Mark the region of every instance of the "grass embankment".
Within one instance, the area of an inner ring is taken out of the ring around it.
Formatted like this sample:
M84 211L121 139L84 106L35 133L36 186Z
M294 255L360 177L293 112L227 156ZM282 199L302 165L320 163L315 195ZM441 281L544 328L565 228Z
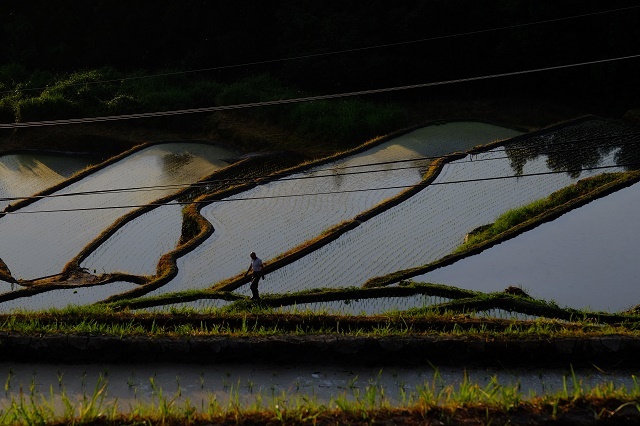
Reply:
M77 399L67 395L63 387L61 393L40 394L33 387L11 398L0 414L0 424L76 424L109 425L157 424L168 425L197 424L269 425L276 424L315 425L353 424L357 425L390 424L486 425L493 424L526 425L559 424L602 424L631 425L640 421L640 387L634 377L634 384L628 388L610 383L587 387L574 375L565 379L562 390L549 395L523 394L519 385L501 385L494 377L486 386L471 382L467 377L458 385L444 385L437 372L433 380L412 388L401 386L400 403L392 405L383 387L373 381L363 389L353 388L327 402L319 402L317 398L284 393L264 395L258 394L252 403L242 403L237 389L232 389L228 403L220 403L213 393L199 405L179 399L181 394L167 395L150 380L154 392L150 401L135 401L124 411L117 401L106 401L108 379L99 380L93 391Z
M172 309L165 313L132 312L131 309L155 306L159 303L184 302L191 299L188 294L154 298L48 311L15 313L8 315L0 315L0 332L19 333L92 333L123 336L192 336L223 335L265 336L281 334L305 335L309 334L372 335L451 334L480 337L503 333L515 337L532 334L552 336L621 334L636 334L640 329L640 317L636 314L608 314L561 308L549 303L505 292L488 295L441 285L427 284L416 284L408 286L367 289L314 290L283 296L264 295L262 303L255 303L233 293L209 292L209 297L230 301L228 306L201 312L190 309ZM340 315L300 310L293 313L283 313L278 308L306 302L337 301L346 302L372 298L397 297L409 297L413 295L439 296L446 299L443 303L423 308L388 312L375 315ZM542 318L535 321L522 321L511 319L493 319L474 317L471 313L498 308L569 321L561 322ZM202 292L193 292L193 297L204 298Z
M541 218L553 211L558 207L578 201L588 201L595 196L604 195L603 192L611 189L612 185L616 187L637 181L640 177L640 172L628 172L624 173L605 173L581 180L572 185L557 191L545 198L515 209L510 210L497 217L495 222L476 229L470 232L466 242L455 251L462 252L471 247L481 244L517 227L522 224L540 217Z
M366 288L388 285L426 273L430 271L453 263L465 257L476 254L494 245L523 233L545 222L550 221L572 210L611 193L640 181L640 172L636 171L615 173L604 173L593 177L582 179L574 184L559 190L544 199L536 201L528 205L509 211L498 217L494 223L482 226L470 232L466 241L452 253L429 264L370 279L362 286Z
M388 315L413 318L421 317L438 322L452 322L479 313L497 309L504 311L506 316L519 314L557 320L585 322L599 324L632 324L638 322L637 308L618 314L568 308L563 308L552 302L533 299L520 289L510 287L501 292L487 294L439 284L406 282L399 286L364 288L315 289L281 295L263 294L260 303L254 303L243 296L218 290L193 290L147 298L115 302L109 306L117 310L134 310L207 300L218 300L228 302L226 306L201 310L170 307L166 309L166 313L183 314L246 314L269 314L278 313L282 307L293 307L289 312L300 313L312 317L322 314L327 314L336 311L310 310L304 307L308 304L332 302L342 302L346 304L366 300L402 299L417 296L437 297L444 300L440 303L434 303L421 308L413 308L400 311L389 311Z

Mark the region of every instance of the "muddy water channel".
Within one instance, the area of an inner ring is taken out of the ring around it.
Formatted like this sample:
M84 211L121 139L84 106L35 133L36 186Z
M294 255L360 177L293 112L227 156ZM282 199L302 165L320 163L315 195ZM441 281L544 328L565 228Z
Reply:
M376 403L386 400L393 405L407 404L416 399L422 387L432 389L436 392L450 385L457 389L461 383L476 384L483 388L494 384L517 389L525 400L532 395L559 394L566 388L570 393L576 384L585 388L607 383L634 390L634 375L637 371L621 371L605 372L594 369L576 371L573 377L570 368L547 370L505 370L452 368L414 367L351 367L300 365L285 366L263 365L207 365L179 364L71 365L2 363L0 373L4 375L4 392L0 394L0 405L6 405L22 393L27 399L34 394L36 401L51 401L61 411L63 399L75 405L84 398L90 398L104 388L103 405L111 405L116 401L120 411L129 412L137 406L170 401L175 398L174 404L182 404L188 399L196 410L206 409L210 404L220 404L223 408L234 402L244 406L260 404L264 407L272 407L277 403L295 407L297 402L302 403L306 400L326 404L340 399L369 401L372 396Z
M640 239L637 212L640 208L640 184L635 184L570 212L553 221L542 225L513 239L506 241L475 256L461 260L451 265L414 278L415 281L437 282L485 292L500 291L510 285L522 286L532 297L553 300L561 306L616 312L640 304L640 288L638 284L640 265L637 260L637 243Z
M214 203L202 209L201 214L214 225L215 233L196 249L178 260L179 274L174 280L150 295L210 286L214 283L244 271L248 263L248 253L253 250L266 261L318 235L329 227L351 218L402 191L401 187L419 183L430 161L421 159L426 156L438 156L518 135L517 131L477 122L454 122L441 125L433 125L417 130L345 159L254 188L229 199L250 199L239 202ZM367 164L412 159L416 161L367 166ZM362 189L396 187L389 189L366 191ZM295 197L295 194L323 194L319 195ZM355 170L366 173L349 174Z
M152 146L132 154L55 193L55 197L40 200L0 219L0 258L4 261L15 278L28 280L59 273L67 262L77 255L82 248L117 219L141 206L173 193L180 189L170 185L189 184L210 174L214 171L228 165L223 159L233 157L234 153L222 148L203 144L185 143L167 143ZM155 190L98 192L107 189L132 188L156 185Z

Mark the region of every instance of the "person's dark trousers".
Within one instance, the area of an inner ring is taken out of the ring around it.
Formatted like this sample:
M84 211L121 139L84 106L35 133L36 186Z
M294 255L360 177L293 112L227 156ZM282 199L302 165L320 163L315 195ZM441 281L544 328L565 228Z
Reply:
M250 287L252 294L252 299L259 299L258 285L261 277L261 273L255 271L252 275L252 279Z

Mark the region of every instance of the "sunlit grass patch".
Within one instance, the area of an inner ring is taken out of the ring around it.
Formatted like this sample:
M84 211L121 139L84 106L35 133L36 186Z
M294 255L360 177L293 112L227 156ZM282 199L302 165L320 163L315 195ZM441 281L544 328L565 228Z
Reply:
M469 233L464 244L459 247L454 253L462 252L469 248L480 244L512 229L519 225L543 215L556 208L574 202L579 202L586 198L596 197L599 193L609 190L613 186L624 185L640 178L639 172L626 172L622 173L605 173L589 178L583 179L570 186L554 192L544 199L538 200L524 206L510 210L497 217L494 223L479 228Z

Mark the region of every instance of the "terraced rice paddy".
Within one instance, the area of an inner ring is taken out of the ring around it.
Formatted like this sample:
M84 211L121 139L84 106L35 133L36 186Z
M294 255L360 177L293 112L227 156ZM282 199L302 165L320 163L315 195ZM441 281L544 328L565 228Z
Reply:
M640 289L637 284L637 278L640 274L640 266L637 261L637 242L640 238L640 229L637 224L637 212L640 207L640 183L600 199L596 200L553 221L542 225L513 239L506 241L479 254L459 261L451 265L414 278L421 282L438 282L462 288L486 292L500 291L510 285L521 285L532 297L553 300L561 306L616 312L640 304Z
M179 275L172 281L149 295L157 295L169 292L210 287L214 283L244 271L248 263L248 252L255 251L266 261L316 236L329 227L351 218L402 191L402 187L419 183L430 161L420 159L426 156L438 156L518 135L516 131L478 122L458 122L425 127L348 158L260 186L254 189L229 198L227 202L212 204L202 209L201 213L215 228L215 233L195 250L178 260ZM371 166L356 168L361 174L346 174L354 167L375 163L403 160L416 159L408 170L405 163ZM290 196L296 194L324 194L311 196L264 199L268 197ZM393 187L388 189L360 192L363 188L376 188ZM289 292L301 286L288 288ZM237 202L231 200L252 199Z
M161 255L175 248L181 236L181 226L183 205L166 205L152 210L120 227L108 241L102 244L81 263L81 267L87 268L90 272L103 273L124 272L135 275L152 275L156 273L157 262Z
M0 210L13 202L4 198L26 197L31 196L68 178L75 173L94 163L95 159L88 157L33 153L23 153L19 154L11 154L0 156Z
M543 197L580 179L600 173L625 170L639 162L638 139L627 127L593 118L530 137L522 137L493 149L447 162L432 183L399 204L368 218L326 245L268 274L261 284L262 295L285 295L310 289L360 287L369 280L409 268L425 265L453 252L473 229L492 222L499 214ZM353 218L421 181L433 158L519 135L516 131L478 122L454 122L424 127L345 158L262 184L202 208L200 214L213 225L214 233L190 252L177 259L178 276L147 296L159 296L190 289L204 289L244 271L248 265L248 252L255 251L266 262L314 238L332 226ZM197 144L161 144L136 152L56 192L53 197L37 201L0 220L0 255L16 278L26 280L56 274L105 228L139 208L180 189L170 185L194 182L227 165L222 159L234 157L228 150ZM473 257L413 280L435 282L486 292L500 291L511 285L523 285L534 297L565 300L548 291L582 292L583 298L572 297L572 307L617 310L639 303L618 296L632 292L630 281L616 278L621 287L593 304L594 291L588 291L569 280L566 276L551 280L551 267L526 272L525 265L538 265L538 258L531 254L531 245L508 250L517 257L510 261L504 254L482 263L487 271L512 270L514 274L496 279L489 273L476 285L460 279L461 274L475 279L483 274ZM118 272L147 277L157 274L158 258L176 248L182 229L182 205L170 204L149 210L116 228L114 233L84 259L80 266L95 274ZM408 297L383 297L357 300L288 302L278 309L285 311L308 311L353 314L373 314L442 304L447 301L435 296L419 295ZM63 307L65 303L89 304L135 289L140 285L119 282L102 286L57 290L0 303L0 309ZM587 233L561 221L580 222L562 218L555 221L568 232L563 238L587 247L632 225L616 218L619 228L593 232L595 240L583 241L571 236ZM167 305L149 310L219 309L233 302L205 298L187 302L167 301ZM633 253L631 245L593 254L603 261L600 270L633 263L621 253ZM566 272L587 268L571 260L576 251L556 240L548 244L563 248L566 258L556 264ZM157 190L96 194L97 189L168 185ZM100 210L24 214L31 211L81 209L87 205ZM613 212L634 211L635 203L626 200ZM537 229L502 245L535 238ZM584 220L589 230L600 229L596 219ZM239 297L249 295L248 285L235 290ZM595 202L565 216L588 212ZM511 317L515 314L492 307L493 311ZM593 217L619 217L607 211ZM89 195L64 197L68 194L86 191ZM615 199L611 195L599 201L604 205ZM621 265L611 263L613 257L623 259ZM531 281L523 282L520 275L531 276ZM5 282L3 292L13 291ZM500 250L500 245L482 254ZM564 235L557 231L548 231L555 236ZM627 269L635 277L638 271Z
M18 310L42 310L55 308L60 309L69 306L83 306L93 304L110 297L125 292L130 291L138 287L136 284L125 282L117 282L85 287L58 289L18 298L4 302L0 302L0 312L7 313Z
M0 220L0 257L7 265L15 278L29 280L59 273L68 262L87 244L117 219L148 203L176 192L179 188L170 185L182 185L192 183L227 165L223 159L232 157L233 153L223 148L201 144L168 143L149 147L128 156L53 194L55 196L37 201ZM134 188L156 186L154 190L95 192L106 189ZM88 193L84 195L68 196L76 193ZM76 211L59 211L71 209Z
M427 264L448 254L463 242L466 233L481 225L492 222L495 217L505 211L543 197L578 180L565 174L554 174L524 177L519 179L479 180L512 175L511 164L500 147L488 152L447 164L433 184L403 203L369 220L331 243L295 262L269 274L268 282L264 285L265 291L284 292L323 287L339 287L360 286L370 279L391 272ZM547 158L543 156L527 163L526 173L544 173L550 171L546 164ZM584 172L581 177L592 175L597 172ZM612 165L616 163L609 162L603 164Z

